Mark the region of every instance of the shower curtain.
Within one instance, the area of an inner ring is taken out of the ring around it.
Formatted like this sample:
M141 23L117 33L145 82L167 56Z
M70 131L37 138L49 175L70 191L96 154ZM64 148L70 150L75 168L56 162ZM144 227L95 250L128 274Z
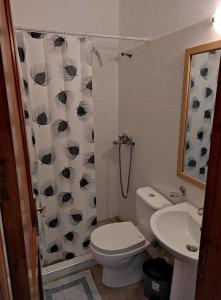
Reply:
M26 130L29 151L33 189L37 205L44 208L39 217L40 241L40 249L42 260L42 266L79 256L87 252L90 241L90 234L96 224L96 198L95 194L94 153L93 107L92 88L92 40L66 35L59 35L47 33L18 31L16 33L17 39L19 64Z

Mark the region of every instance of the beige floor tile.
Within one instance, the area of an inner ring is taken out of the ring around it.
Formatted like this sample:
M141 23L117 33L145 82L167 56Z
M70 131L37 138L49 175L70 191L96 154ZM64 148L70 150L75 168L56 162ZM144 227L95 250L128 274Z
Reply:
M93 278L96 286L101 296L102 300L148 300L144 295L143 287L143 283L141 282L126 287L118 288L111 288L105 287L102 283L102 267L98 265L96 265L90 269Z

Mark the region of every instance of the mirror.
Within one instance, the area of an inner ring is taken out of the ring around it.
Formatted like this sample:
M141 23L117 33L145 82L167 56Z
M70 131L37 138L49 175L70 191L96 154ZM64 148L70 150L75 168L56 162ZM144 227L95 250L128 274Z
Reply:
M217 84L220 63L221 47L221 41L217 41L212 43L206 44L188 49L185 52L183 88L183 99L181 113L180 133L178 161L177 175L201 188L205 187L207 176L208 162L210 147L210 142L213 120L214 110L216 98Z

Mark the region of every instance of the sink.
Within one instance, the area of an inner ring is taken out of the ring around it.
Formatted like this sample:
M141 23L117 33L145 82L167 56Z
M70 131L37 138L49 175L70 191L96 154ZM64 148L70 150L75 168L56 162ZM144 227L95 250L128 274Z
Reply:
M174 266L172 283L170 296L170 300L195 300L195 292L197 272L197 266L199 255L200 240L201 232L202 216L199 216L197 212L197 208L186 202L180 204L169 206L158 211L153 214L150 220L150 226L153 233L162 246L170 252L174 257Z
M165 248L176 258L182 260L186 260L192 262L198 262L199 253L202 217L197 214L197 208L189 203L185 202L180 204L174 205L160 210L153 214L150 221L150 225L154 235Z

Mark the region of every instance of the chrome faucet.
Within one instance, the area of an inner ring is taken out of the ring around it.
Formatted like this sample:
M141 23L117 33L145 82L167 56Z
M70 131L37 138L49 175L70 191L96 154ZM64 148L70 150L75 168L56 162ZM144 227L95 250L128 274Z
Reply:
M118 144L122 144L133 145L133 146L135 145L135 141L133 137L128 134L124 133L121 133L120 135L119 133L118 140L116 140L113 142L115 145Z
M197 210L198 215L202 216L204 212L204 207L202 207Z

